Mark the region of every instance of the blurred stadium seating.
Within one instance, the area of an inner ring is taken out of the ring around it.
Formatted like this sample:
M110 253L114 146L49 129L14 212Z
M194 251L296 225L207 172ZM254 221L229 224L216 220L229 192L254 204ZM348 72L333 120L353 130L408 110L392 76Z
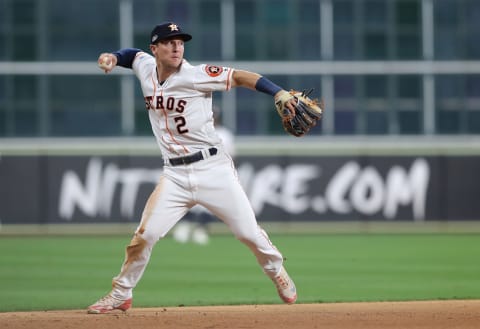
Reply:
M61 0L0 0L0 137L22 137L139 136L150 135L150 128L138 87L129 73L119 69L114 77L105 78L95 63L99 53L125 47L148 48L148 36L151 29L159 21L174 20L193 33L194 40L187 45L186 56L192 63L211 62L257 71L270 77L286 88L315 88L316 95L325 98L327 109L323 123L311 134L335 136L354 135L375 136L392 135L397 136L476 135L480 134L480 37L479 32L480 2L475 0L234 0L140 0L65 1ZM283 134L269 97L246 90L237 90L215 96L225 110L226 124L240 136L252 135L259 136Z

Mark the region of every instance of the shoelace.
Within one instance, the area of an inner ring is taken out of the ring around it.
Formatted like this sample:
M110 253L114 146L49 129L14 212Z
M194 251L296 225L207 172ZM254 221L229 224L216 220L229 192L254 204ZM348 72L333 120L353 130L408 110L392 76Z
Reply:
M275 282L277 287L283 289L287 289L289 286L289 280L287 280L282 276L278 276L277 278L276 276Z
M102 305L108 305L115 304L122 301L120 301L118 300L109 295L105 296L98 301L97 304Z

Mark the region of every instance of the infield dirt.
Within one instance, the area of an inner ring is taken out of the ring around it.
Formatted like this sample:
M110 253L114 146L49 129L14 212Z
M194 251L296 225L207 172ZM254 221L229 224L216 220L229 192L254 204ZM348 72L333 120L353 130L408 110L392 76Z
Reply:
M43 328L48 329L68 329L87 328L91 329L110 328L118 329L129 328L161 328L165 329L200 328L204 329L225 328L245 328L280 329L327 328L332 329L343 328L399 328L447 329L458 328L480 328L480 300L456 300L450 301L381 302L367 303L337 303L282 305L205 306L197 307L134 308L125 313L119 312L101 315L88 315L85 310L23 312L0 313L0 328L11 329Z

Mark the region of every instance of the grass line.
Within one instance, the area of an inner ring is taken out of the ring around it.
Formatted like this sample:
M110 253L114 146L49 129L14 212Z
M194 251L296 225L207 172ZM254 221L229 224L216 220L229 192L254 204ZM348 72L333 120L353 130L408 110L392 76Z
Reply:
M477 259L480 248L480 234L327 234L323 235L271 234L272 240L287 258L286 265L297 285L300 303L324 302L447 299L480 299L480 264ZM111 278L118 273L129 237L110 236L0 237L0 311L66 309L84 308L109 291ZM272 284L262 272L249 250L231 236L215 235L207 246L177 243L168 237L156 245L149 265L142 280L135 290L135 306L142 307L188 305L263 304L280 303Z

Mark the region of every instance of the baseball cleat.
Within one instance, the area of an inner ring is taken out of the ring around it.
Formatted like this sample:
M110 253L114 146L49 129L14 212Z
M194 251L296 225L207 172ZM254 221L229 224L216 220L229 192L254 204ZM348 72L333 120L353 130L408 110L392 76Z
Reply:
M87 313L92 314L101 314L108 313L114 310L120 310L124 312L131 308L132 302L132 298L125 300L121 300L114 297L109 294L102 298L92 305L88 307Z
M193 242L200 245L205 245L209 243L209 236L207 230L203 227L197 227L192 231L192 235L191 237Z
M290 304L296 303L297 296L295 284L288 274L283 266L282 267L278 274L274 277L272 279L277 289L278 293L280 297L285 303Z

